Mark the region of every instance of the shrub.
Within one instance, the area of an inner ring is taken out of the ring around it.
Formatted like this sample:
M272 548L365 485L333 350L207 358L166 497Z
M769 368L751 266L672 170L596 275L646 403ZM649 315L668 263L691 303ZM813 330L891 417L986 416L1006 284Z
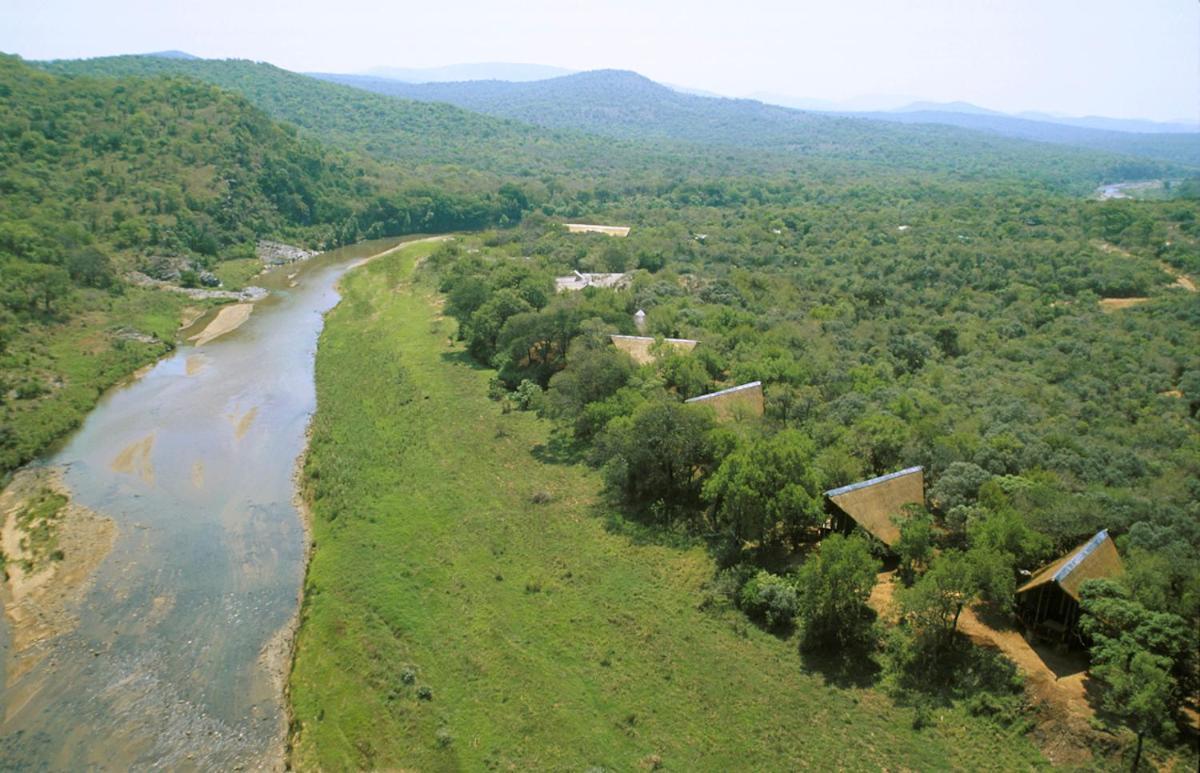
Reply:
M765 571L760 571L742 587L739 596L741 608L754 618L760 620L770 629L786 628L792 624L798 612L798 600L795 587L789 579L777 576Z
M528 379L523 379L511 396L520 410L539 410L542 405L544 397L543 391L538 384Z

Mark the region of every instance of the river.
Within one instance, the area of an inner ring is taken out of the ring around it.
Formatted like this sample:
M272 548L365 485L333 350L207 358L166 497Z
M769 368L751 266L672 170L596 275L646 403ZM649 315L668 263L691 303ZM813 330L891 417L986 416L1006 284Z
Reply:
M201 346L185 344L134 381L105 395L77 432L41 464L62 468L74 500L116 521L117 539L78 608L78 627L50 641L34 669L0 679L0 768L51 769L227 769L281 766L285 731L280 678L287 660L264 656L295 618L304 569L304 529L294 502L294 469L315 404L313 362L324 313L337 303L336 282L347 268L398 243L390 240L358 244L268 272L256 282L271 291L240 328ZM0 633L3 661L10 663L7 631Z

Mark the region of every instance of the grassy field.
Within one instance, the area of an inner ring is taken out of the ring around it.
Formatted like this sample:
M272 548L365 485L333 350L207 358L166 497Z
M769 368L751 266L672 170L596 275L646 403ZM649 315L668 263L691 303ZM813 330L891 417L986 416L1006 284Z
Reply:
M714 566L703 549L665 546L612 527L598 500L599 476L585 466L557 461L546 448L550 426L530 413L505 413L485 396L490 371L473 366L453 337L453 321L440 318L432 291L410 282L414 261L436 245L416 245L350 273L343 283L344 299L328 318L317 355L318 406L305 482L313 509L315 543L290 687L294 713L291 762L299 769L399 768L429 770L636 770L783 770L817 766L847 769L1014 769L1044 764L1029 741L955 708L934 710L931 724L915 731L913 709L896 706L880 690L831 681L805 670L795 642L759 631L735 611L699 605ZM549 504L530 503L541 491L550 494Z

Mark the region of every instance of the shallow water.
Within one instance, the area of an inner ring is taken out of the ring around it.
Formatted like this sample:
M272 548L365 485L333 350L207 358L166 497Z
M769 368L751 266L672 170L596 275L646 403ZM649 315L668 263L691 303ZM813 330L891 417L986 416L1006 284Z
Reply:
M106 394L74 437L43 463L63 467L75 500L115 520L118 531L115 547L99 569L80 607L78 629L54 640L36 668L14 680L0 679L0 768L60 769L149 767L215 769L278 764L283 715L277 685L261 655L266 645L294 617L303 576L303 529L293 502L293 470L315 402L313 359L324 313L337 302L336 281L348 267L399 242L390 240L360 244L275 270L257 281L272 291L242 327L202 346L183 345L135 382ZM8 662L7 635L2 635L0 655Z

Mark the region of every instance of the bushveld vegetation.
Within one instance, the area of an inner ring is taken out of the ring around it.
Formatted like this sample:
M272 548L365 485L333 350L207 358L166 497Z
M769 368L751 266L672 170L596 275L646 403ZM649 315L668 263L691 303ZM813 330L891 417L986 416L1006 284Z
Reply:
M316 546L306 585L303 619L291 684L294 711L293 762L298 768L545 769L766 769L871 765L883 759L912 768L1027 767L1041 761L1018 727L1004 727L954 703L930 711L871 686L872 653L848 669L805 670L784 627L770 632L748 622L724 600L702 540L666 534L598 501L603 476L566 454L546 421L486 398L493 371L479 367L456 338L456 322L439 314L434 289L411 279L412 261L433 247L423 245L371 263L343 280L343 300L327 319L317 357L318 405L305 472ZM822 550L822 575L832 586L848 566L862 588L874 582L873 560L861 539L849 539L845 560ZM799 605L814 618L841 614L818 600L831 594L816 591ZM757 592L765 609L786 607L763 580Z
M123 273L164 255L241 285L252 272L253 242L263 236L328 247L378 235L469 229L487 231L471 242L410 249L348 278L316 361L320 404L305 484L313 502L316 544L293 679L295 761L303 767L793 767L888 760L914 768L1027 766L1039 761L1022 734L1029 717L1011 663L964 642L957 625L973 602L1003 617L1018 575L1107 527L1126 557L1121 581L1087 588L1084 626L1094 643L1092 673L1104 690L1102 719L1152 741L1152 754L1178 736L1180 705L1196 694L1196 630L1200 620L1200 302L1175 275L1200 273L1195 180L1157 201L1080 201L1099 181L1189 171L1121 157L994 139L965 132L799 121L787 131L839 132L829 153L798 135L792 142L777 120L741 144L660 117L657 127L622 126L618 140L481 116L444 105L412 104L246 62L180 62L139 56L43 65L0 58L0 472L31 457L78 422L103 388L171 347L183 300L126 284ZM882 625L867 606L879 552L859 536L817 542L822 490L906 465L921 464L931 480L928 511L907 521L898 546L901 625ZM766 384L766 416L756 422L723 422L682 399L754 379ZM633 312L644 308L649 335L701 340L640 367L608 344L610 333L634 333ZM552 278L571 271L631 271L628 289L555 295ZM628 239L566 234L556 223L588 219L634 226ZM1106 311L1101 299L1144 299L1138 306ZM414 285L411 261L432 252ZM538 122L578 127L560 113ZM434 290L444 299L446 320L434 313Z
M1105 527L1118 537L1129 571L1121 598L1175 634L1120 645L1125 660L1100 654L1094 677L1119 697L1139 683L1154 693L1112 699L1110 720L1170 740L1198 683L1194 652L1200 612L1196 399L1197 299L1160 265L1195 268L1194 204L1074 203L1008 195L1003 206L932 208L906 201L901 231L893 206L782 207L676 208L666 223L652 210L625 213L635 230L627 240L582 237L530 218L519 230L489 235L478 252L447 244L428 261L469 354L498 369L492 394L553 419L560 449L601 469L610 503L656 532L705 541L719 568L716 588L770 631L797 627L809 653L884 652L885 682L899 695L921 695L926 689L1014 706L1003 667L987 685L961 673L964 640L955 632L962 609L979 602L1002 617L1011 614L1019 570L1033 570ZM818 546L822 490L912 464L923 464L932 478L930 513L918 513L905 524L897 548L904 588L897 595L904 626L881 638L865 602L879 564L864 544L828 538ZM752 379L766 382L767 414L761 423L720 424L682 399ZM657 362L639 367L607 344L609 333L631 333L637 309L644 309L650 334L701 340L695 350L663 352ZM633 270L631 288L552 295L550 277L574 270ZM1126 317L1106 313L1096 301L1109 294L1148 294L1153 300ZM1090 621L1108 620L1095 602L1084 605ZM1133 701L1137 716L1115 710Z

